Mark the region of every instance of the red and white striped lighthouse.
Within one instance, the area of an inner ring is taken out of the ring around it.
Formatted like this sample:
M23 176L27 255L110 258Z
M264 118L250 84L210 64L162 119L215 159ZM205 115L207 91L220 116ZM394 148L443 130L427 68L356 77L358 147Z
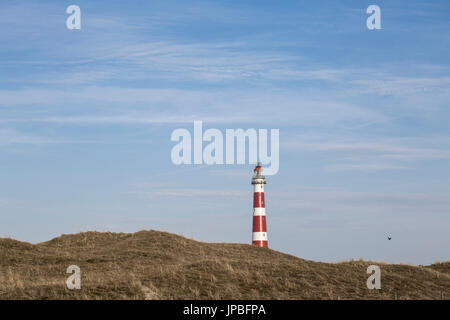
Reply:
M266 184L266 180L262 172L261 164L258 162L257 166L255 167L252 180L252 184L254 187L253 215L253 231L252 244L262 247L268 247L268 242L266 222L266 216L264 194L264 184Z

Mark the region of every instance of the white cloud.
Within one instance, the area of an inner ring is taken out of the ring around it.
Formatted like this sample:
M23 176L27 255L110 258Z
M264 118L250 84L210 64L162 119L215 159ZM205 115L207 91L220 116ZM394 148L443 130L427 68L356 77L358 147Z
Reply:
M282 142L282 148L295 152L304 152L313 153L320 157L326 157L327 161L323 165L326 170L354 171L370 171L402 170L412 168L414 161L419 161L426 160L430 161L450 158L450 137L433 135L418 137L403 137L399 138L373 135L369 136L359 136L351 132L346 134L339 134L331 135L316 133L312 134L296 135L288 138Z
M330 165L325 168L327 168L333 170L353 170L370 171L391 170L404 169L407 167L403 166L390 164L378 163L349 163L345 164L340 164Z
M388 192L366 192L344 191L319 191L315 192L301 191L299 192L281 192L271 193L272 206L285 206L296 209L303 214L325 213L331 216L348 214L353 215L378 214L382 215L389 214L394 214L401 219L407 216L418 215L431 216L437 214L443 214L448 215L450 212L450 193L410 193Z
M450 77L437 76L433 77L407 77L397 76L389 74L380 75L374 79L372 78L352 80L351 82L359 87L362 93L373 93L381 95L385 95L406 96L411 94L436 93L450 92Z
M61 144L76 144L97 143L101 143L112 142L107 140L89 139L82 140L76 139L66 138L60 137L56 138L52 137L48 137L34 133L35 132L30 133L6 128L0 128L0 146L5 146L18 144L29 145Z
M141 197L150 198L154 198L165 197L178 199L179 198L196 198L200 199L205 198L213 199L218 198L229 198L234 199L238 198L240 199L244 198L248 196L248 192L235 190L222 190L200 189L178 188L180 189L163 189L147 191L133 191L128 193L137 195Z
M368 143L360 142L356 143L320 143L286 144L288 145L297 147L303 149L315 151L326 151L351 152L374 153L384 158L439 158L446 158L450 157L450 149L423 148L398 145L393 144L375 143L368 142Z
M320 162L324 170L339 171L361 171L370 172L404 170L418 170L416 165L422 161L436 161L450 158L450 136L429 135L406 137L395 137L370 135L351 130L332 135L319 132L300 134L294 134L281 141L281 148L290 152L301 153L309 153L327 161ZM421 170L426 169L421 165Z
M35 135L21 132L14 130L8 129L4 129L0 128L0 146L4 145L17 144L42 144L53 143L56 141L53 139L49 139Z
M136 89L116 87L103 87L92 86L79 89L74 88L70 90L44 89L0 90L0 105L8 107L31 106L42 106L53 116L39 117L3 117L0 122L25 122L29 121L74 124L96 124L101 123L118 124L191 122L196 119L206 122L255 122L276 125L286 123L310 126L327 126L339 123L358 123L370 121L386 121L386 117L380 112L359 106L355 104L336 101L310 94L283 90L264 91L256 89L252 90L228 89L203 91L199 90L165 89ZM72 115L59 116L54 114L63 107L66 115L71 110ZM90 115L79 115L86 112Z

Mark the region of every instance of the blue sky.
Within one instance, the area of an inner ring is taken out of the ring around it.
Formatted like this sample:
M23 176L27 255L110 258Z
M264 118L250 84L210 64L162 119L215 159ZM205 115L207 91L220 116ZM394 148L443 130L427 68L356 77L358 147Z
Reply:
M280 173L267 179L266 196L270 248L308 259L334 261L359 257L380 261L425 264L450 258L450 3L446 1L178 1L108 1L1 1L0 10L0 236L33 242L44 241L61 234L90 230L132 232L144 229L166 230L204 241L250 243L252 210L251 165L174 165L170 160L172 130L179 128L193 129L193 120L201 120L205 128L280 128ZM66 8L73 3L81 8L81 30L66 29ZM373 3L381 8L381 30L366 29L366 8Z

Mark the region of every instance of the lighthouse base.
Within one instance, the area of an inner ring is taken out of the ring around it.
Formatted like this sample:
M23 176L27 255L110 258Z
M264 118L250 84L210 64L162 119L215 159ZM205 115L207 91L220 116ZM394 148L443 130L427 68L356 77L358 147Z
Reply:
M252 243L252 244L257 246L262 247L268 248L268 241L266 240L254 240Z

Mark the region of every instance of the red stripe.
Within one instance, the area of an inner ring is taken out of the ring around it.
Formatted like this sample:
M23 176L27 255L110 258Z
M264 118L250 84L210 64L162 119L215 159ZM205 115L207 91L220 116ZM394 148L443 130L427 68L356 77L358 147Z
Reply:
M254 192L254 201L253 208L265 208L264 193L265 192Z
M266 217L264 216L253 216L253 232L267 232L266 223Z
M253 245L259 246L262 247L268 248L268 241L266 240L256 240L258 241L253 241Z

